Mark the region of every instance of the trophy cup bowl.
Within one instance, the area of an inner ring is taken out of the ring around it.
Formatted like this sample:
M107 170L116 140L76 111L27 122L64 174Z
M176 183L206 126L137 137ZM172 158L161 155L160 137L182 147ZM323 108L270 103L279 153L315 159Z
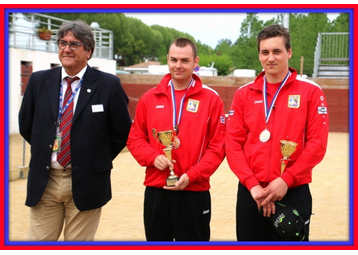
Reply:
M295 152L297 145L297 143L290 141L285 140L281 140L280 142L281 144L280 149L283 156L283 157L281 160L281 176L284 171L286 167L289 160L289 157Z
M155 138L155 139L165 146L168 147L173 147L174 135L174 131L172 130L167 131L163 131L157 132L156 129L152 128L154 129L152 131Z
M174 130L162 131L158 132L153 127L152 131L153 135L157 141L158 141L166 147L162 150L167 158L171 161L172 161L172 150L174 146L175 150L179 145L180 144L178 139L176 138L174 134L175 134ZM168 187L175 186L176 182L180 179L179 178L174 172L172 166L170 169L170 174L166 180L166 184Z

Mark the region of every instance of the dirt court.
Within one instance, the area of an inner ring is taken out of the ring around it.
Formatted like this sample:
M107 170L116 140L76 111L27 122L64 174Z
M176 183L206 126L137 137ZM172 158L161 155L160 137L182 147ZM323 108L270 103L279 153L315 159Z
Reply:
M311 226L310 241L349 241L349 133L329 133L329 146L325 158L313 171L313 181L310 186L313 198L313 214L311 218ZM119 241L115 244L121 245L121 241L145 241L143 222L143 198L144 188L143 184L144 170L134 159L129 152L123 152L114 160L114 168L112 172L112 200L103 208L101 220L95 241ZM212 213L211 228L211 241L235 241L235 218L236 196L238 180L229 168L225 160L211 178ZM9 233L4 233L12 241L26 241L27 231L29 220L29 209L24 204L26 192L26 179L19 179L9 182ZM19 135L11 135L9 141L10 170L22 165L22 157L23 141ZM28 165L29 153L29 144L25 144L25 161Z

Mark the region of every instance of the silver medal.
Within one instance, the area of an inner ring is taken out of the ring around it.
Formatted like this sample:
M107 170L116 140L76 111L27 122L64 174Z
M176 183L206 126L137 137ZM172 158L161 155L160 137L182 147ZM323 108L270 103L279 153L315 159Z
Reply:
M266 76L264 76L263 88L262 92L263 98L264 103L262 104L264 105L265 119L266 127L270 117L272 110L274 106L279 93L281 89L285 84L289 77L290 77L291 73L289 70L285 78L282 82L280 86L277 90L270 105L271 106L268 106L267 97L267 83ZM266 128L260 133L259 139L262 143L267 142L270 138L270 133Z
M270 132L266 129L264 130L263 130L260 134L259 138L261 142L267 142L270 138Z

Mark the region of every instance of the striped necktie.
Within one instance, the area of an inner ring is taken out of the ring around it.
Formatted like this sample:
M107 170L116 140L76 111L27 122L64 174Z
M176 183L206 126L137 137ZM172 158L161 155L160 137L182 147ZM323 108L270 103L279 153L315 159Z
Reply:
M57 160L64 168L68 166L69 163L70 165L71 159L70 134L72 124L73 112L73 100L72 100L65 111L62 115L60 122L59 133L61 134L62 140L61 138L61 143L60 150L57 156ZM63 107L66 105L70 98L72 94L72 90L71 85L72 82L79 79L78 77L65 77L68 86L67 87L63 103Z

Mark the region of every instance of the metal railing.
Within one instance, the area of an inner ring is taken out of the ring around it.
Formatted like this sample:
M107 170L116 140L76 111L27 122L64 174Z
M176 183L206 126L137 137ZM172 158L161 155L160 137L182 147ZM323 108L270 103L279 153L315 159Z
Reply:
M338 64L349 64L349 32L341 32L339 33L319 33L317 38L315 54L314 63L314 69L313 76L317 75L319 66L324 63L331 64L337 63Z
M57 53L58 49L56 45L56 34L61 24L69 21L62 19L37 13L11 13L9 16L9 47L30 50L43 51L53 53ZM95 58L113 59L113 33L112 31L96 27L92 27L92 29L95 39L96 44L93 56ZM45 27L53 32L49 41L45 41L39 38L37 31L41 27Z

